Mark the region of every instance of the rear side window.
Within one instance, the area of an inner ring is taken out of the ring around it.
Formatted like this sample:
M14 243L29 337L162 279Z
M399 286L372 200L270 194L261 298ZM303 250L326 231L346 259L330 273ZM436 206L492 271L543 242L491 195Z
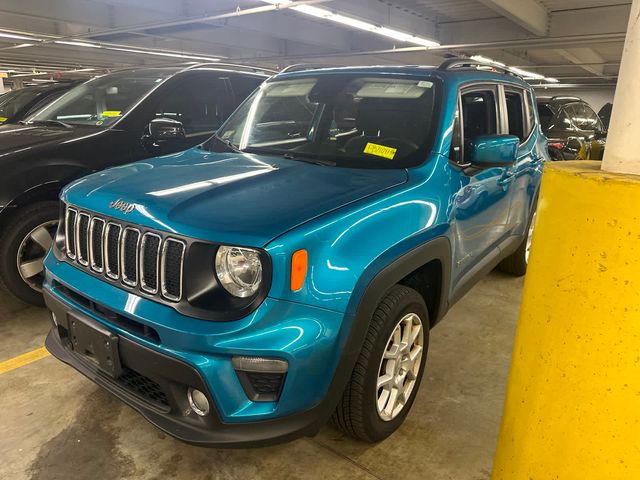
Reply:
M540 120L541 126L543 130L547 130L551 125L554 115L553 111L546 105L539 103L537 107L538 109L538 113Z
M507 90L505 93L508 121L508 133L519 138L521 143L524 141L529 132L525 126L524 106L523 97L523 91L519 90Z

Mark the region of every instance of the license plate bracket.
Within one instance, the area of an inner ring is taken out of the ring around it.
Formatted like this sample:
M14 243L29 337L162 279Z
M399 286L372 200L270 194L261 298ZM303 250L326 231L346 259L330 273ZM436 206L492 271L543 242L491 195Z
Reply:
M119 377L122 372L122 368L120 360L118 344L118 336L98 322L86 317L70 313L68 318L70 334L71 346L74 352L83 358L90 361L103 372L115 379Z

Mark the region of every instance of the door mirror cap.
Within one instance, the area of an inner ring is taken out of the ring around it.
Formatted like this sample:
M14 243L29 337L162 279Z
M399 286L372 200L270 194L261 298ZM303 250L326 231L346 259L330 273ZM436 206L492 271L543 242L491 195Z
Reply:
M175 140L182 140L186 138L184 127L180 121L168 118L158 118L151 121L148 126L147 136L154 141L159 142L163 142Z
M520 140L518 137L510 135L483 135L473 139L469 148L469 162L474 166L481 168L510 166L515 163Z

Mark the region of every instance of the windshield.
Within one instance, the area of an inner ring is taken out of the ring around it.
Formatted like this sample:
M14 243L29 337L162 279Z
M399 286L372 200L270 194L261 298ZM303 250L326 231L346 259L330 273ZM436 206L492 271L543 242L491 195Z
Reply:
M38 89L26 88L12 91L0 97L0 123L3 123L9 120L33 100L38 96Z
M115 122L137 103L137 101L175 71L170 69L164 70L155 69L146 71L125 71L102 76L79 86L71 90L54 102L29 119L27 123L50 122L61 122L72 125L84 125L107 126Z
M218 132L217 137L233 148L246 152L280 155L296 160L316 160L320 163L341 166L369 168L404 168L420 164L425 160L435 126L436 82L424 78L412 79L402 76L368 76L341 73L302 77L290 80L273 80L262 85L230 118Z

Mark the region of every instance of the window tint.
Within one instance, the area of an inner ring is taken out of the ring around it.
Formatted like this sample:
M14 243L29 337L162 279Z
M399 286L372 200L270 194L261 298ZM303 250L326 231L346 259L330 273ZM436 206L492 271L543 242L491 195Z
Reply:
M60 97L66 92L61 91L49 95L44 98L40 100L33 106L29 110L25 115L25 117L33 114L55 100Z
M579 109L580 117L577 119L581 122L579 128L587 130L595 130L600 128L601 124L600 120L598 116L595 112L588 104L582 103Z
M246 98L265 80L263 77L245 76L232 76L230 79L235 96L236 104L239 104Z
M460 101L462 110L462 114L460 114L460 107L456 110L452 135L452 143L450 153L450 160L455 163L463 166L467 161L464 157L476 137L484 135L492 135L497 133L496 98L493 90L487 90L485 91L477 91L462 93Z
M155 118L168 118L182 122L187 136L213 132L220 127L226 116L230 114L231 106L224 79L217 76L207 75L199 75L179 80L175 88L166 94L157 106L155 112Z
M552 110L546 105L538 103L538 114L540 118L541 127L545 130L549 128L551 125L552 120L554 115Z
M521 142L524 141L526 130L524 123L524 107L522 91L513 91L509 90L505 92L508 121L508 131L509 135L517 136Z
M462 104L463 130L464 134L463 143L464 141L465 151L475 138L482 135L492 135L497 133L496 108L496 101L494 92L490 90L485 91L476 91L462 94Z

